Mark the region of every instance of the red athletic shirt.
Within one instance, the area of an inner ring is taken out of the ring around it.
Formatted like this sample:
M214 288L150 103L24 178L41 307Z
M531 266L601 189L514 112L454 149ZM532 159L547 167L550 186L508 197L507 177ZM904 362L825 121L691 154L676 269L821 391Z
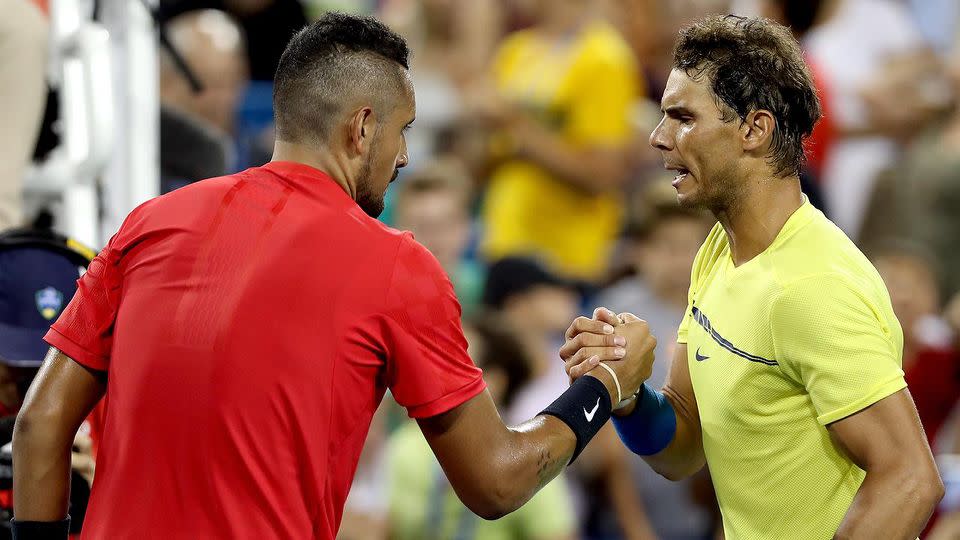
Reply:
M481 373L468 357L454 290L435 258L407 233L398 232L367 216L337 184L322 172L297 163L273 163L234 175L202 181L147 202L134 210L78 283L77 293L45 339L81 364L108 373L106 418L98 453L97 475L84 527L83 538L334 538L371 418L387 387L413 417L428 417L449 411L485 389Z

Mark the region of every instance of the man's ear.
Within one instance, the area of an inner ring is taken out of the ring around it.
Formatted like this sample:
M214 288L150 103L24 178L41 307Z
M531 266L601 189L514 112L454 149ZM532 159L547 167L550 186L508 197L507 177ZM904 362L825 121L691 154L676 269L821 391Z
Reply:
M359 154L363 154L369 151L369 147L373 139L373 135L375 131L376 121L373 109L369 105L356 110L352 116L349 123L349 133L348 148Z
M743 123L740 130L742 141L742 146L745 152L761 151L765 152L772 143L774 133L776 126L776 119L770 111L762 109L752 111L748 114Z

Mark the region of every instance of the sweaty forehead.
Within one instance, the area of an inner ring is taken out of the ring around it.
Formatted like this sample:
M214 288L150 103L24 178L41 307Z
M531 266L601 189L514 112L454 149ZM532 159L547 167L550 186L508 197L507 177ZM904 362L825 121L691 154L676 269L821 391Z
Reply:
M674 68L669 75L661 101L661 106L665 109L671 106L679 106L690 107L715 102L708 78L704 75L697 80L692 78L684 71Z
M416 114L416 100L414 86L411 78L408 72L405 72L402 84L404 90L402 93L402 103L404 107L409 113L412 119Z

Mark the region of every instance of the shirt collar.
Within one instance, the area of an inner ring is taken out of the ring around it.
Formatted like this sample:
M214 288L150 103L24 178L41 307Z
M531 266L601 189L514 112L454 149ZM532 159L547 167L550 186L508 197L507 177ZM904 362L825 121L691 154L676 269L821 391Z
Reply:
M293 188L306 194L339 204L346 207L357 207L356 203L344 189L328 174L318 169L302 163L285 161L272 161L260 167L278 176L290 184Z
M818 211L810 202L807 196L803 193L803 203L787 220L770 247L778 246L784 242L796 232L810 222Z

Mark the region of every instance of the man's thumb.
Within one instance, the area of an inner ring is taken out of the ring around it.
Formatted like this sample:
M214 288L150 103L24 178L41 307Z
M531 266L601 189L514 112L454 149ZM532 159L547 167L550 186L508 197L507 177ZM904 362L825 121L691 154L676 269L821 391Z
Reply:
M634 314L627 312L623 312L618 315L621 320L625 323L640 322L645 322Z

